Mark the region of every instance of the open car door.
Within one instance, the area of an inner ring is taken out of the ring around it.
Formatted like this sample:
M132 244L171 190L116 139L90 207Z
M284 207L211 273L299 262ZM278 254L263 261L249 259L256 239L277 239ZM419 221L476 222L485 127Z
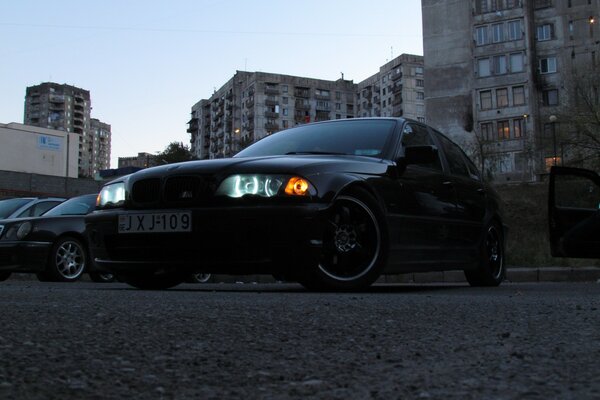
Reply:
M549 199L548 205L551 252L554 257L593 258L600 258L600 176L592 171L583 169L562 167L552 167L550 172Z

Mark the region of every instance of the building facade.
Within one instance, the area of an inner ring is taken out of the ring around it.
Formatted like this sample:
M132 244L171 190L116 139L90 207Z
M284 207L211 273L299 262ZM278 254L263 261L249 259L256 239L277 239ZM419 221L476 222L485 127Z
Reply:
M26 88L24 124L78 134L79 149L78 156L78 174L82 177L93 177L98 170L109 166L110 154L110 125L91 119L91 100L89 91L69 85L48 82Z
M283 129L310 122L370 116L403 116L424 121L423 58L419 56L403 55L381 66L380 72L358 84L342 78L334 81L270 73L239 71L209 98L201 100L192 106L191 118L188 122L188 131L191 135L191 151L200 159L230 157L252 142Z
M559 116L566 113L565 105L572 104L571 87L575 71L587 69L599 73L600 35L596 22L600 6L600 0L449 0L442 2L434 0L422 0L424 40L426 115L430 124L450 136L476 158L487 175L498 181L536 181L542 179L551 165L560 164L569 151L559 139L557 129L571 129L564 124L561 128Z
M14 123L0 124L0 170L72 178L78 178L78 162L79 140L78 134L64 131Z
M137 156L127 157L118 157L118 168L125 168L130 167L145 168L152 167L158 165L157 161L156 156L149 153L144 152L140 152Z

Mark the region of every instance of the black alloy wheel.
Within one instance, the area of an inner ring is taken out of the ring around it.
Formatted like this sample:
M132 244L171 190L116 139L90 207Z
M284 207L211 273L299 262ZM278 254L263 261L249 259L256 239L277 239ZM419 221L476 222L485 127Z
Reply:
M506 274L504 259L504 240L501 227L498 223L493 222L489 226L481 243L480 252L480 260L479 267L475 270L468 270L464 272L468 282L472 286L498 286L504 279Z
M40 281L63 282L74 282L78 280L85 270L87 263L88 255L87 250L83 243L78 239L70 236L66 236L58 239L52 247L46 267L45 271L41 272L37 274Z
M335 201L330 210L323 242L323 250L319 264L313 273L304 279L300 279L300 283L312 290L356 290L366 288L379 277L387 259L388 243L387 229L381 209L373 197L362 189L355 189L339 196Z
M187 282L192 283L206 283L210 281L211 275L212 274L206 273L195 273L191 275L190 274L189 280L188 278Z

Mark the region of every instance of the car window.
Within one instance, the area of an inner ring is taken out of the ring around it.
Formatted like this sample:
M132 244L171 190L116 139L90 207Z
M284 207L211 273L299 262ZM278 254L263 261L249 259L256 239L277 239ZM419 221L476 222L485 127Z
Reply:
M334 154L364 156L381 158L386 150L386 146L396 124L396 120L380 120L366 119L364 120L350 120L330 122L300 126L279 132L270 136L266 137L238 153L235 157L252 157L294 154Z
M438 137L441 142L446 158L448 162L451 174L467 177L470 177L470 173L466 163L463 157L462 151L459 147L444 136L440 134Z
M568 208L593 210L600 209L600 192L599 188L590 178L573 175L555 175L555 203L557 207Z
M435 144L426 126L415 124L406 124L403 130L401 142L403 149L408 146L431 146ZM435 163L427 164L419 164L420 167L424 167L442 171L442 166L438 153L438 157Z
M57 205L60 204L60 201L41 201L29 207L18 215L17 218L32 217L36 217L41 215Z
M11 199L0 200L0 220L8 217L16 211L21 207L32 201L32 198L17 198Z
M72 198L60 204L46 212L43 216L75 215L83 215L87 214L95 209L96 195L86 195Z

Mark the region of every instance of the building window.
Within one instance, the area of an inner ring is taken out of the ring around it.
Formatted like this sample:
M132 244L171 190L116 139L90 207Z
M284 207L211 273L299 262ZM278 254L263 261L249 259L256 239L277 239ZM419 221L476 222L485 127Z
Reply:
M489 122L485 122L480 124L481 139L484 141L492 141L494 138L493 127L493 123Z
M514 54L510 54L510 69L512 73L521 72L523 72L524 68L523 61L523 53L512 53Z
M340 100L341 98L341 92L337 91L335 92L336 100Z
M557 71L556 58L557 57L550 57L546 58L540 59L539 65L540 71L540 73L545 74L550 73L554 73Z
M288 104L288 97L282 97L282 103L284 104Z
M476 27L476 45L479 46L485 45L489 43L488 28L487 26L478 26L480 27Z
M539 41L544 41L551 40L553 35L552 36L553 30L553 25L551 24L544 24L536 27L536 39Z
M486 77L491 75L490 62L489 58L478 59L478 76L481 77Z
M417 121L423 123L427 122L426 121L425 117L417 117Z
M513 104L514 106L518 106L526 104L525 99L525 95L524 86L516 86L512 88L513 100Z
M507 23L508 31L508 39L511 40L520 40L522 37L521 20L516 20L514 21L510 21Z
M341 103L335 103L335 109L337 110L341 110Z
M283 108L282 111L282 115L284 116L288 116L288 110L287 108Z
M500 75L508 73L507 69L506 56L502 55L500 56L495 56L493 57L494 67L494 71L495 75Z
M481 110L487 110L492 108L492 95L491 90L487 90L485 91L481 91L480 94L480 106Z
M417 100L424 100L424 92L417 92Z
M504 120L502 121L498 121L497 124L497 136L499 140L505 140L510 139L510 127L509 122L508 120Z
M513 137L516 138L522 138L524 133L524 119L520 118L519 118L513 120Z
M288 93L288 85L284 85L280 86L282 87L282 92L284 93Z
M498 108L508 107L508 92L507 88L502 88L500 89L496 89L496 104Z
M423 67L416 67L415 70L415 74L418 75L423 75Z
M419 87L424 87L424 80L422 79L416 79L416 86Z
M503 22L498 24L493 24L492 27L492 38L494 43L504 42L504 26Z
M546 89L548 90L543 90L542 95L543 105L546 106L554 106L558 105L558 90L556 89Z

